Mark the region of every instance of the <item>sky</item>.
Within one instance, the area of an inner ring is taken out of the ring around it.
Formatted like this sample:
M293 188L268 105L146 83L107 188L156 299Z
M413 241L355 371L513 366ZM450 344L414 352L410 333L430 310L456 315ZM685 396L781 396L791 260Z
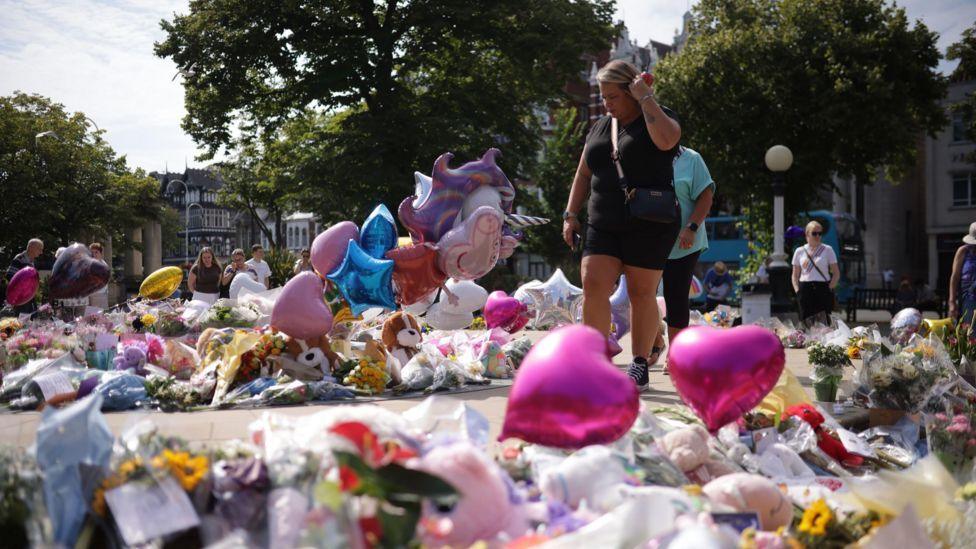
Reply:
M70 111L83 111L105 132L104 137L118 153L126 155L130 166L143 168L148 171L177 170L201 165L193 159L200 151L179 126L185 113L181 80L172 61L153 56L153 43L163 37L158 21L187 10L188 0L0 0L0 89L0 95L7 95L17 90L45 95L63 104ZM671 44L675 31L681 27L683 13L695 3L689 0L618 0L617 17L625 22L633 39L643 46L650 39ZM921 19L940 35L939 48L944 52L976 18L976 0L902 0L911 19ZM948 73L954 66L944 61L939 69Z

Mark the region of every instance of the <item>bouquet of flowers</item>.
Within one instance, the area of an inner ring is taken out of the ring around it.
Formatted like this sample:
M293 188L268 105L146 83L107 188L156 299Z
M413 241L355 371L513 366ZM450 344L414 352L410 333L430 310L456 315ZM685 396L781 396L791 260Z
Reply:
M962 323L951 328L932 332L939 337L952 362L959 369L961 374L972 374L972 364L976 363L976 335L971 324Z
M284 335L275 333L269 329L260 330L260 337L255 345L241 356L241 364L236 376L235 383L247 383L264 374L268 370L266 360L272 356L278 356L285 352L286 347Z
M39 357L42 351L46 351L51 344L53 338L51 332L29 328L16 333L4 342L6 353L6 360L4 366L4 371L9 372L17 369L31 360Z
M227 300L218 300L215 304L205 311L197 320L197 325L200 329L238 327L238 328L253 327L262 314L253 304L247 303L234 306Z
M937 338L924 339L914 335L906 346L897 345L892 348L882 344L878 349L866 354L858 375L859 381L870 389L869 396L872 407L897 409L914 413L920 410L929 402L933 388L959 377L949 361L948 355Z
M168 337L180 337L187 334L190 328L183 318L181 309L180 311L175 311L161 312L158 317L155 323L155 333L161 336Z
M925 419L925 426L929 449L932 454L936 455L946 468L960 480L964 481L972 480L973 466L976 455L976 431L973 424L976 419L976 409L968 408L953 414L942 413L926 414Z
M385 367L385 363L373 357L363 356L356 361L355 366L343 379L344 384L371 395L382 393L390 379Z
M805 334L802 330L794 329L781 339L784 347L792 349L800 349L805 347L807 339Z
M764 532L749 528L742 533L739 546L743 548L776 547L844 548L856 545L860 540L888 522L889 518L873 511L840 514L831 509L823 498L814 501L808 508L796 510L791 528L772 532Z
M817 399L823 402L833 402L836 398L836 392L843 375L842 367L852 365L850 360L844 348L836 345L816 343L808 348L808 359L813 368L812 378Z
M21 323L17 318L9 317L0 319L0 341L4 341L13 335L23 327Z

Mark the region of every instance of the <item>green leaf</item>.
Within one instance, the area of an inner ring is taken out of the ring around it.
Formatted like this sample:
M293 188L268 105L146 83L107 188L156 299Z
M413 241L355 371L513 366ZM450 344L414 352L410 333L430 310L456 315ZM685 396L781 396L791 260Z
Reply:
M383 536L381 540L381 546L391 548L401 548L410 546L416 534L416 529L421 513L421 508L419 504L407 504L395 509L399 512L395 514L383 507L379 509L378 517L383 531Z
M439 498L454 496L458 494L457 490L450 484L438 477L425 472L406 468L395 463L391 463L376 470L377 475L391 491L401 494L409 494L422 497Z

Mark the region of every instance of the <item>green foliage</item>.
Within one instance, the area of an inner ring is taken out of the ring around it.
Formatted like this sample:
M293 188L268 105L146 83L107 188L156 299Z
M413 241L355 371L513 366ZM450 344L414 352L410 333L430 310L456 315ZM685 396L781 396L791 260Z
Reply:
M487 3L453 0L373 3L344 0L284 2L273 0L196 0L187 12L162 23L165 39L156 45L156 53L194 71L184 81L188 114L182 123L187 132L212 155L221 149L253 145L271 154L277 169L276 189L297 192L302 208L317 213L323 222L361 218L380 201L393 208L413 191L412 171L428 171L439 154L451 150L459 162L477 158L491 145L504 149L503 167L512 179L530 171L539 145L537 111L563 95L565 81L579 77L581 53L602 50L613 36L611 0L503 0Z
M912 166L919 132L933 133L944 127L945 117L939 102L946 92L946 80L934 71L940 59L935 34L919 21L910 26L904 10L880 0L701 0L693 10L692 38L680 55L668 56L657 67L657 91L661 101L681 114L683 141L702 153L724 194L744 197L770 180L763 161L766 149L776 143L790 146L796 159L790 171L786 199L788 212L807 209L818 193L831 188L832 175L853 176L867 184L873 181L877 168L888 167L893 174Z
M579 269L579 261L562 238L562 214L568 201L569 193L583 147L583 124L579 121L577 111L572 108L561 108L554 112L555 127L551 136L545 142L544 157L533 172L532 183L541 191L541 199L528 193L519 196L520 204L529 214L549 218L551 223L526 229L523 249L542 256L550 266L562 268L570 276Z
M163 210L156 181L141 170L128 170L124 157L119 157L101 137L101 131L90 132L84 114L66 112L63 106L44 97L16 92L10 96L0 97L0 196L0 262L5 266L12 256L22 251L31 237L39 237L47 242L49 250L73 240L103 239L112 236L118 251L126 246L123 237L125 229L143 224L148 219L159 219Z
M268 264L271 271L270 284L272 288L283 286L293 275L293 270L295 262L297 258L292 252L284 248L270 248L265 255L265 260Z
M827 368L838 368L852 364L843 347L831 344L821 344L817 343L808 347L808 359L810 364Z
M767 257L773 253L773 216L768 198L753 195L747 206L741 208L742 219L736 224L748 240L748 247L750 254L740 260L737 276L738 287L746 284L757 271Z
M953 74L953 79L966 80L976 79L976 24L963 32L961 40L948 48L946 57L950 60L958 60L959 64ZM969 94L966 99L951 106L954 112L962 114L963 118L968 124L966 131L967 138L976 142L976 96ZM976 163L976 153L969 153L968 158L970 162Z

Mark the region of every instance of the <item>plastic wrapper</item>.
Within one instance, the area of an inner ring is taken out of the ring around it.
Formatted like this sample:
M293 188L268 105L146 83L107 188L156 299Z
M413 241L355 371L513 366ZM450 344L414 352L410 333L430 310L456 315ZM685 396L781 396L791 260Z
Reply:
M883 466L890 468L903 469L911 466L918 460L918 454L915 448L919 438L919 426L905 416L896 424L892 426L880 426L868 429L857 435L866 440L875 452Z
M309 399L310 393L305 383L296 380L278 384L267 389L260 393L259 397L262 403L266 405L286 405L301 404L305 402Z
M867 388L871 407L902 410L912 413L916 413L926 408L936 393L945 393L948 386L958 378L942 343L934 337L925 338L915 335L905 346L895 345L891 346L881 345L870 353L865 353L862 364L857 373L857 381Z
M267 508L267 496L271 486L266 466L262 461L253 457L219 461L213 465L213 496L216 501L214 513L224 521L230 530L237 529L253 530L259 528L264 524Z
M163 358L158 361L158 366L162 367L170 374L178 379L185 380L189 379L200 362L200 358L195 349L176 339L167 339L165 342L165 352Z
M459 437L470 442L475 446L482 449L487 449L489 430L489 422L482 414L467 404L456 400L435 395L426 399L418 405L402 413L402 417L411 424L413 430L425 433L434 433L438 436Z
M97 394L59 410L49 408L45 409L37 431L36 453L38 466L43 471L45 503L53 524L56 543L68 546L74 545L85 519L91 494L83 491L79 466L84 465L107 467L110 458L114 439L100 411L102 403L101 395Z
M217 369L217 381L214 393L212 404L219 405L222 399L234 382L238 370L241 364L241 356L255 345L260 338L260 334L254 332L236 331L230 342L224 345L220 352L221 357Z
M145 378L124 372L107 378L93 390L102 395L103 399L102 409L108 411L120 411L134 408L140 403L147 401L148 397L145 387Z
M83 370L84 366L76 361L69 352L55 359L39 359L30 361L20 369L3 376L2 391L2 401L22 396L22 392L26 384L36 376L66 369Z
M308 397L308 401L328 401L355 398L355 393L346 387L337 383L330 378L326 380L307 382L306 384L309 392Z
M502 350L508 358L511 364L513 369L517 370L533 345L533 343L528 337L523 337L511 341L502 346Z
M114 348L98 351L86 351L85 354L89 367L105 371L112 369L113 365L113 361L116 355L116 350Z

